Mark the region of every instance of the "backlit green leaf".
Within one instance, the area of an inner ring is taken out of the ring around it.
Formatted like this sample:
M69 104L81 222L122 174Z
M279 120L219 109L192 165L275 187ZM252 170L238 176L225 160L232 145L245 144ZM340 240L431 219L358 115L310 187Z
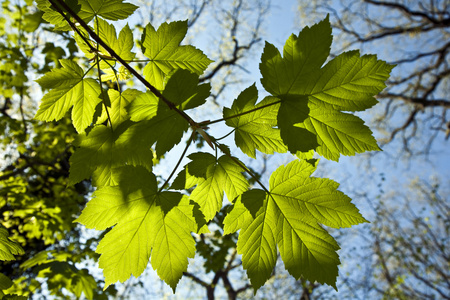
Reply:
M44 13L42 18L55 26L54 30L63 31L68 31L72 29L71 27L60 13L53 8L51 3L47 0L35 0L39 9ZM87 23L91 21L94 15L90 13L88 8L85 6L89 3L86 1L65 1L68 6L85 22Z
M308 280L326 283L335 287L339 259L336 252L339 248L336 242L319 224L323 224L334 228L347 227L367 221L360 214L357 208L351 203L351 199L337 189L339 185L333 180L310 177L315 170L314 166L305 161L296 160L279 168L273 173L270 179L270 194L260 190L246 192L236 201L235 206L227 216L224 221L225 226L224 231L228 233L241 229L238 241L238 252L243 255L243 264L256 291L269 277L276 263L277 244L286 268L296 279L302 277Z
M362 111L377 103L373 96L382 90L393 66L389 65L382 61L377 60L376 56L364 56L360 57L357 51L343 53L322 67L329 53L331 42L331 28L327 17L325 20L314 26L303 29L299 36L292 35L286 42L282 57L278 50L272 45L267 42L261 58L260 70L263 77L261 81L267 91L279 98L280 106L278 113L278 125L282 139L292 153L303 152L314 150L325 157L337 161L341 154L348 155L379 149L371 132L358 117L340 112L343 111Z
M330 104L334 109L344 111L362 111L371 107L378 102L373 96L377 94L386 87L385 82L388 78L393 65L389 65L383 61L377 59L376 55L364 55L361 58L358 51L350 51L341 54L326 64L317 77L312 77L303 85L304 89L302 92L309 95L310 101L319 104Z
M134 44L132 32L127 23L127 25L120 31L118 39L114 25L110 24L102 19L99 18L96 22L95 27L98 33L98 35L113 51L123 59L127 61L130 61L134 59L135 55L131 50ZM100 65L101 69L107 69L111 66L115 66L115 60L110 59L106 59L108 63L103 62L102 61ZM102 47L100 47L100 54L107 56L111 55ZM94 52L93 54L87 56L94 56Z
M276 152L282 153L287 151L280 134L279 129L274 128L277 124L277 117L280 99L273 97L267 97L262 101L255 105L258 95L255 85L252 86L243 91L233 103L231 109L225 107L223 110L223 115L226 120L227 125L235 128L235 140L236 144L244 153L253 158L256 158L255 151L257 149L262 152L268 154L272 154Z
M151 254L151 264L161 278L175 290L176 286L184 271L186 271L189 257L193 258L195 251L195 242L190 232L196 231L197 227L193 213L193 207L185 195L173 192L157 192L156 177L144 169L127 167L120 170L119 178L120 186L102 188L97 191L95 197L84 210L78 221L91 228L101 229L115 225L111 231L106 234L97 248L97 252L101 253L100 266L104 271L106 287L117 281L125 282L132 274L136 277L143 272L147 265ZM105 222L104 218L96 216L96 214L105 217L112 217Z
M81 11L92 16L100 16L106 19L115 21L125 19L132 15L138 7L130 3L123 3L123 0L77 0L81 5Z
M156 31L151 24L146 25L142 40L143 54L151 60L144 69L145 78L154 86L161 91L164 86L164 79L173 69L186 69L199 75L202 74L207 67L212 61L207 58L203 52L190 45L179 45L186 35L187 29L187 21L179 21L170 23L163 23Z
M121 93L112 89L108 89L108 95L111 102L111 107L109 108L109 112L113 126L114 127L129 119L129 116L125 108L139 95L143 93L135 89L127 89Z
M306 27L300 32L299 36L291 35L285 44L282 58L278 50L271 44L266 42L265 48L261 58L260 70L263 77L261 82L266 90L275 96L280 96L290 94L298 94L298 89L301 89L303 83L308 80L312 73L315 73L322 66L329 54L332 40L331 29L330 23L328 18L315 25L310 28Z
M96 105L102 100L99 98L100 92L100 85L96 80L89 78L85 79L83 70L74 62L70 60L59 60L63 68L53 70L36 81L44 88L55 87L44 96L34 119L46 121L58 120L62 118L73 105L72 114L73 125L80 134L92 123Z
M316 134L318 146L316 149L317 153L329 159L338 161L340 154L348 155L352 156L356 153L361 153L374 150L380 150L380 149L370 129L364 125L364 121L354 115L333 110L326 110L321 106L310 103L311 110L309 118L299 125L305 128L310 132Z

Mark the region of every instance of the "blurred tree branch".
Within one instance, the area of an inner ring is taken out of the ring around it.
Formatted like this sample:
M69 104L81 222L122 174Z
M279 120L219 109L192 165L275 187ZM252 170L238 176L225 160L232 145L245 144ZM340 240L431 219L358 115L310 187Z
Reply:
M359 275L347 274L348 291L357 291L364 295L363 299L450 299L450 253L448 249L450 224L449 216L450 210L447 179L443 179L441 184L437 178L430 182L418 179L413 181L404 189L400 189L387 193L381 191L380 203L376 203L366 195L359 196L366 199L373 210L375 218L370 225L370 233L361 236L365 239L364 246L360 250L362 257L356 258L366 274L361 277L361 270L355 273Z

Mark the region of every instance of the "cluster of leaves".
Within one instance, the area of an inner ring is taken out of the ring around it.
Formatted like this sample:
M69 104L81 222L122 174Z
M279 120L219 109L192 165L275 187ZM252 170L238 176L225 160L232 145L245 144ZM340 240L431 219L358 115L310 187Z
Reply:
M70 184L91 178L96 190L76 222L101 231L110 228L98 245L99 263L105 277L105 288L118 281L124 282L132 275L139 276L150 262L159 275L174 290L196 249L194 235L209 232L208 224L223 207L224 193L232 204L223 220L224 235L239 232L237 249L255 291L268 279L275 265L278 249L288 271L296 278L301 277L336 287L339 246L321 225L339 228L366 222L348 196L337 190L339 184L329 179L311 177L319 162L311 157L315 152L328 159L337 161L341 155L350 155L379 149L371 132L361 119L348 112L362 111L378 103L373 97L383 89L392 67L372 55L361 57L357 51L343 53L325 64L332 42L331 28L328 17L314 26L304 28L299 35L291 35L285 44L282 55L272 44L266 43L260 62L261 84L270 95L259 101L255 84L244 90L229 108L223 108L223 119L196 122L188 114L193 109L200 109L210 94L210 84L199 82L199 77L211 62L203 52L192 46L180 45L187 32L187 21L164 23L156 30L150 23L146 26L139 45L147 61L142 75L131 66L135 57L133 34L127 25L117 35L115 27L106 20L126 19L137 7L119 0L71 1L69 7L64 1L39 1L38 6L43 12L43 18L62 31L73 30L76 42L91 63L90 67L81 66L74 60L60 60L61 68L55 68L36 81L48 91L43 97L35 118L44 121L59 121L71 110L72 123L78 134L74 142L76 149L70 160ZM294 160L285 166L281 166L271 175L268 187L248 168L211 134L208 126L223 121L234 134L236 146L249 157L256 158L256 150L266 154L291 152ZM192 131L179 161L170 176L160 183L152 172L154 158L160 158L181 141L188 130ZM177 168L197 133L201 135L213 150L213 154L205 152L192 153L188 157L191 161L176 175ZM121 82L131 77L143 83L148 90L124 89ZM253 178L259 187L251 186L247 177ZM103 82L112 83L114 88L107 89Z
M80 241L82 227L72 221L85 204L89 186L84 183L68 187L69 166L68 161L73 151L71 144L76 133L69 118L65 118L56 123L44 123L32 120L31 108L35 89L30 88L30 74L42 74L59 65L57 58L64 57L72 59L76 50L72 45L75 41L70 38L65 39L61 33L53 35L62 37L69 42L67 49L51 43L41 44L37 43L43 25L41 17L43 13L32 8L33 1L3 1L0 10L0 92L0 148L2 158L0 166L0 299L25 299L45 288L47 294L57 295L63 298L69 293L80 296L82 292L90 299L100 299L108 294L112 294L116 291L111 288L104 292L97 288L101 281L97 282L87 269L76 267L79 263L95 260L98 256L90 247L97 239L93 238L84 242Z

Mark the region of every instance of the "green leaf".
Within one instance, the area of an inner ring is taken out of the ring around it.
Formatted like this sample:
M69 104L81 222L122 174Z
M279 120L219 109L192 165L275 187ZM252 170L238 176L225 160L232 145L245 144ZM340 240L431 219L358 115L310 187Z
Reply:
M169 76L163 92L164 97L173 103L177 105L178 109L182 110L186 110L194 108L203 104L210 93L210 84L204 84L198 85L198 75L197 75L186 70L178 69ZM159 99L154 94L149 91L146 93L141 95L134 100L128 107L128 111L132 121L137 122L143 120L150 120L158 115L159 116L166 114L172 114L172 110L169 109L168 105Z
M380 60L374 55L365 55L360 58L359 51L350 51L341 54L326 64L317 77L312 77L303 85L304 89L302 92L309 95L310 102L326 105L331 105L333 109L344 111L362 111L371 107L379 102L373 96L377 94L386 87L385 82L389 77L390 72L394 66Z
M58 120L62 118L73 105L72 114L73 125L80 134L92 123L96 105L102 100L99 98L100 92L100 86L96 80L90 78L84 79L84 72L76 63L70 60L59 60L63 68L59 69L54 69L36 81L44 88L48 88L55 87L44 96L34 119L46 121Z
M109 23L104 20L99 18L95 23L98 34L101 40L105 42L111 49L123 59L127 61L133 60L135 56L135 53L131 52L134 44L132 32L127 23L126 27L123 27L119 34L119 38L117 38L116 33L115 26ZM102 61L100 64L100 69L107 69L115 65L115 60L107 60L108 64ZM107 56L111 55L102 47L100 47L100 54ZM94 53L90 54L92 55L88 55L89 58L94 57Z
M241 201L244 199L250 202L248 205L253 207L257 204L261 205L253 218L244 215L240 219L244 218L238 240L237 247L238 254L242 254L243 269L246 269L249 278L255 291L261 287L270 276L276 263L277 255L277 249L276 245L277 241L276 234L278 234L277 229L277 221L279 213L275 209L274 203L266 197L261 201L261 195L265 196L262 190L256 190L251 194L243 195ZM228 216L224 219L224 223L228 222ZM237 213L232 212L232 217Z
M97 252L101 254L99 265L104 270L105 280L105 288L116 281L125 282L132 274L136 277L142 273L147 265L151 254L151 262L158 275L175 290L177 284L188 264L187 258L195 256L195 242L190 231L196 231L197 227L193 213L193 205L190 205L187 197L179 193L171 192L158 192L155 176L142 168L125 167L120 170L120 186L112 187L103 187L96 192L95 198L91 200L77 220L90 228L95 228L99 229L114 226L112 230L106 234L97 247ZM106 217L112 216L114 218L108 219L94 216L97 214Z
M158 97L148 90L146 93L142 93L135 98L130 104L127 108L128 113L132 121L137 122L144 120L149 120L153 118L161 111L161 113L170 111L166 108L165 103L160 103Z
M114 21L121 20L125 19L132 15L138 7L130 3L123 3L123 0L79 0L78 2L82 5L81 11L93 17L96 16L100 16L106 19Z
M266 42L265 48L261 58L260 69L262 76L261 83L268 92L275 96L280 96L290 94L298 94L298 89L300 89L304 81L308 80L312 73L316 72L324 63L329 54L332 40L331 28L328 16L327 18L310 28L306 27L300 32L299 36L291 35L285 44L282 58L278 50L271 44Z
M274 200L279 204L287 204L290 206L295 206L295 210L299 211L305 221L310 217L312 223L319 222L327 226L335 228L347 227L365 222L367 222L361 215L356 207L351 203L351 199L343 193L337 190L339 184L331 179L310 177L317 167L305 161L295 160L287 165L279 167L272 175L270 179L270 193Z
M142 38L142 44L144 55L151 60L144 68L144 76L150 83L158 89L162 90L164 86L164 79L173 69L186 69L196 74L201 75L207 67L212 61L206 57L201 50L189 45L180 46L181 41L183 40L187 32L187 21L179 21L170 23L163 23L156 31L152 25L148 24L145 28Z
M206 221L211 220L222 207L223 196L225 192L229 200L231 201L248 189L249 184L242 174L244 170L231 158L227 156L222 156L217 160L213 155L206 153L194 153L188 156L192 161L185 166L185 172L180 173L175 183L171 188L190 188L194 185L197 185L191 194L189 198L199 204L201 210L205 217Z
M80 66L71 60L61 59L59 61L63 68L54 69L35 81L44 89L51 89L76 85L82 79L84 74Z
M174 292L177 284L186 270L187 270L188 262L187 258L194 258L195 254L195 242L190 232L197 232L197 225L193 213L193 205L190 204L188 198L178 193L170 192L161 192L158 202L161 206L169 204L175 207L168 212L158 214L162 218L156 222L151 233L154 237L153 247L151 261L152 266L157 272L160 278L170 285Z
M24 251L20 245L12 241L8 238L8 232L5 228L1 227L0 228L0 260L10 261L15 259L14 255L20 255L24 254Z
M104 69L105 74L101 74L101 81L103 82L111 80L113 82L122 81L126 81L132 78L130 71L123 66L120 66L118 70L109 68L110 69Z
M224 107L223 112L223 116L228 126L235 128L235 140L236 144L244 153L253 158L256 158L255 151L257 149L262 152L268 154L273 154L274 152L285 153L287 150L280 135L279 129L274 128L277 124L277 117L280 99L273 97L267 97L255 106L258 95L255 85L252 85L241 93L233 103L231 109Z
M243 255L243 266L247 271L255 291L269 278L276 261L276 245L278 245L282 259L289 273L297 279L301 277L311 281L316 281L334 286L338 272L337 266L340 262L336 252L339 248L336 242L318 223L335 228L346 227L368 221L362 217L356 207L351 203L351 199L337 189L339 184L332 180L310 177L316 167L305 161L296 160L279 168L273 173L270 179L270 194L260 190L245 193L236 201L235 206L224 220L224 231L228 234L241 229L237 245L238 252Z
M375 56L366 56L360 57L357 51L348 52L340 55L321 68L329 53L331 41L331 28L328 18L310 28L306 27L298 36L292 35L287 41L284 48L283 57L273 45L267 43L261 58L260 69L263 76L261 81L266 90L279 98L281 102L278 114L278 125L282 139L291 153L306 152L313 149L320 154L329 159L338 160L341 154L348 155L374 150L380 150L371 132L358 117L340 112L342 111L362 111L377 103L373 96L378 93L385 87L384 83L393 67L382 61L377 60Z
M167 82L164 87L163 96L173 103L181 105L178 108L182 110L188 110L200 106L206 102L206 98L210 95L210 87L211 89L210 83L198 85L199 81L199 76L196 74L184 69L177 69L170 74L166 79Z
M280 129L280 135L286 145L291 153L304 152L314 149L318 146L316 136L303 128L297 126L295 125L305 120L309 113L309 109L307 105L308 102L307 97L301 96L284 96L281 103L277 118L278 120L278 126Z
M96 16L100 16L106 19L115 21L128 18L138 7L130 3L123 3L123 0L79 0L77 1L65 1L68 6L87 24ZM45 0L36 0L37 6L40 10L44 12L43 19L52 24L55 25L55 30L67 31L72 29L62 15L54 9L49 1ZM61 7L63 11L65 10Z
M318 146L316 149L317 153L327 158L338 162L340 154L349 155L355 155L355 153L361 153L374 150L377 151L380 149L370 129L364 125L364 121L354 115L332 110L326 110L321 106L310 103L310 117L299 125L305 128L310 132L316 134Z
M83 269L79 270L72 276L70 285L69 286L69 290L74 293L77 297L81 297L81 294L84 293L85 297L90 300L94 299L94 291L98 288L97 283L93 277L89 273L87 269Z
M71 165L69 179L70 184L74 184L88 178L92 175L93 183L95 186L116 185L116 168L128 164L135 166L143 166L151 170L153 157L150 147L142 144L137 145L129 143L127 136L122 133L129 128L131 122L124 122L112 132L112 128L101 125L95 127L88 135L81 133L74 144L79 147L71 157L70 160Z
M132 61L135 57L135 53L131 51L134 45L133 34L128 24L124 26L117 37L115 26L100 18L98 18L94 24L95 31L103 42L104 42L117 54L123 59L127 61ZM74 36L79 49L83 51L84 55L90 60L93 65L97 65L97 51L92 51L92 47L98 50L98 54L101 58L100 63L100 69L104 70L107 73L112 73L107 77L112 77L113 80L116 80L116 76L114 76L114 72L118 72L113 68L116 64L116 60L111 57L109 52L103 47L91 39L87 31L83 28L79 28ZM126 74L124 67L123 66L119 69L119 73ZM106 81L106 76L102 74L102 81ZM80 32L84 38L80 37Z
M226 216L223 223L224 225L224 235L228 235L237 231L241 228L248 226L256 216L257 212L263 204L266 194L263 190L256 189L252 189L245 192L237 198L236 198L231 210Z

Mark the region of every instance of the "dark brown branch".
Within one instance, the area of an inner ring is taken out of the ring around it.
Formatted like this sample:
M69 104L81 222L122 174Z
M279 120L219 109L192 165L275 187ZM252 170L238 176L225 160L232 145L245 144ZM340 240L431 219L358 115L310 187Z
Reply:
M423 12L419 11L414 11L410 9L404 5L397 3L389 2L385 1L365 0L365 2L369 3L374 5L387 7L390 8L394 8L401 11L408 16L417 16L427 20L428 21L434 24L444 27L450 25L450 18L439 20Z
M210 285L199 278L191 273L187 272L183 272L183 275L192 279L193 281L206 288L209 288L210 286Z
M409 116L402 126L397 128L393 130L388 141L389 142L393 140L398 132L402 131L409 127L413 122L415 118L415 117L419 110L418 109L414 109L410 114Z
M419 105L422 109L428 107L442 107L447 109L450 108L450 101L449 101L445 99L434 99L432 100L426 99L422 97L410 97L406 95L402 94L397 94L386 92L387 93L382 93L377 97L382 98L398 99L412 104Z
M232 38L235 45L231 59L221 61L218 65L216 65L212 71L210 73L203 77L201 77L199 81L202 82L210 79L215 76L216 73L226 66L235 65L240 58L244 57L240 54L242 50L248 50L255 44L261 40L259 39L254 39L248 44L244 46L239 46L238 40L236 38Z
M239 16L241 12L243 1L239 0L234 8L232 13L227 12L230 16L233 21L232 26L230 30L230 35L233 39L234 45L233 52L230 59L225 59L216 65L210 73L200 78L200 82L211 79L213 77L223 68L227 66L235 65L239 67L236 63L244 56L240 53L244 50L249 50L257 43L261 40L258 36L258 32L262 24L263 16L267 11L267 9L263 9L258 16L255 27L250 42L243 46L239 45L239 41L235 37L238 30L239 22L238 23Z
M439 54L440 54L440 58L441 57L447 53L449 48L450 48L450 42L448 42L442 47L429 52L421 53L420 53L413 57L399 60L390 63L395 64L409 63L417 61L419 59L426 57L433 56Z

